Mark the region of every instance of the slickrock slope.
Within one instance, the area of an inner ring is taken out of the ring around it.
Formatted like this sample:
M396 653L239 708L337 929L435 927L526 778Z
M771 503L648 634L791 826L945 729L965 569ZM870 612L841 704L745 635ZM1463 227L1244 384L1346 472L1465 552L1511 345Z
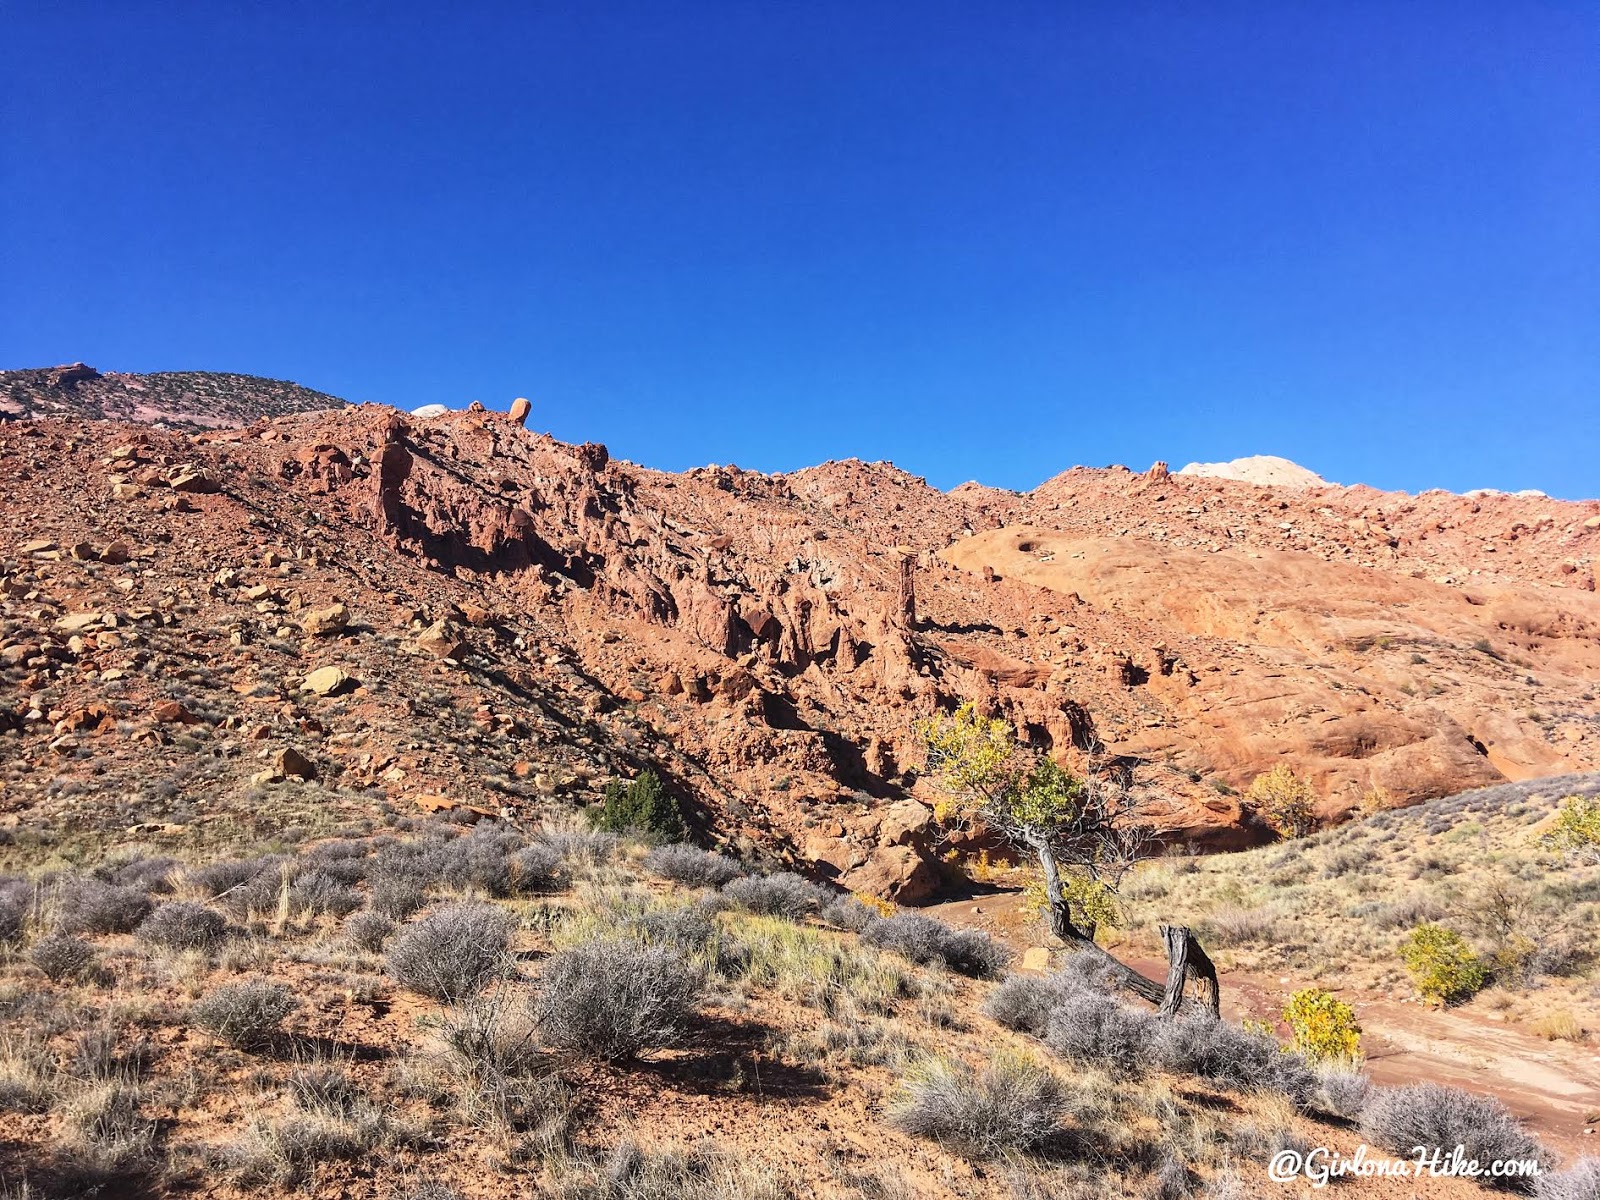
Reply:
M1405 496L1334 486L1291 492L1223 480L1076 468L1024 495L968 485L945 494L888 464L832 463L780 477L720 467L670 475L611 460L601 445L567 446L481 408L429 419L363 406L258 419L243 428L189 434L115 422L48 420L0 423L0 477L9 500L0 519L0 816L24 850L97 830L109 840L134 825L175 845L220 841L240 822L292 819L310 832L371 806L462 801L531 819L590 800L608 777L654 764L681 793L709 838L764 849L854 887L913 901L933 894L941 872L910 724L936 706L971 697L1014 717L1032 740L1070 757L1101 743L1181 835L1221 846L1255 839L1234 792L1279 760L1309 774L1335 817L1378 784L1400 803L1502 779L1600 767L1600 605L1593 591L1600 506L1515 497Z

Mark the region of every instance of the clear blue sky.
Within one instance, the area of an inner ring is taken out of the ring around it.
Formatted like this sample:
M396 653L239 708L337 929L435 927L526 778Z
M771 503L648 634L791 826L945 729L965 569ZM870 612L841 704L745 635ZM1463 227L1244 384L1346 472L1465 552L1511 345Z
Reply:
M658 467L724 462L777 471L836 457L888 458L944 487L969 479L1026 488L1069 466L1283 454L1337 479L1404 488L1537 487L1565 497L1600 495L1600 5L1592 3L1092 3L651 2L347 3L10 0L0 11L6 77L0 88L0 367L83 359L106 370L220 369L292 379L345 397L397 404L534 401L534 426Z

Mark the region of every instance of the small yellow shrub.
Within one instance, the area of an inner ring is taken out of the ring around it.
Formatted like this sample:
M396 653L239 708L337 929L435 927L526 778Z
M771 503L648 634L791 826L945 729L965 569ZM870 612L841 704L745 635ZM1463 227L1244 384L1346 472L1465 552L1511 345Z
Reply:
M1101 928L1121 928L1125 922L1123 912L1116 894L1104 883L1085 876L1068 873L1062 876L1062 893L1076 924ZM1027 881L1019 908L1028 917L1037 917L1048 908L1048 898L1042 877L1034 876Z
M1271 828L1284 838L1298 838L1310 833L1315 824L1314 806L1317 797L1310 785L1294 773L1287 765L1279 764L1253 781L1247 792L1247 799Z
M1482 987L1487 977L1487 970L1483 962L1460 935L1435 923L1428 922L1415 927L1402 942L1400 950L1401 957L1423 997L1439 1003L1448 1003L1469 998Z
M1585 798L1574 795L1566 798L1562 803L1553 828L1548 836L1551 843L1559 848L1570 851L1585 851L1600 850L1600 797Z
M1293 1048L1312 1060L1353 1059L1359 1055L1361 1030L1352 1007L1325 990L1310 988L1293 993L1283 1011L1283 1019L1291 1030Z
M875 912L881 917L886 918L894 916L898 910L892 902L880 896L860 891L851 892L851 896Z

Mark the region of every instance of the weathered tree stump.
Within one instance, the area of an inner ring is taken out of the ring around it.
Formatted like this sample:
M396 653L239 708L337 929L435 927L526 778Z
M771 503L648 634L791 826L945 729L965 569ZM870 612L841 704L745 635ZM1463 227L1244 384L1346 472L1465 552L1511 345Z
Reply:
M1186 982L1192 976L1201 994L1200 998L1214 1017L1220 1017L1220 987L1215 967L1188 927L1161 925L1160 931L1168 953L1169 970L1165 993L1160 1003L1159 1011L1162 1016L1175 1016L1183 1005Z
M1097 944L1091 935L1073 924L1067 903L1057 897L1051 901L1049 919L1053 934L1075 952L1090 954L1120 986L1157 1007L1161 1016L1176 1016L1182 1005L1187 981L1193 976L1201 993L1200 998L1214 1016L1220 1016L1220 987L1215 967L1188 927L1160 925L1169 960L1168 980L1164 986L1121 962Z

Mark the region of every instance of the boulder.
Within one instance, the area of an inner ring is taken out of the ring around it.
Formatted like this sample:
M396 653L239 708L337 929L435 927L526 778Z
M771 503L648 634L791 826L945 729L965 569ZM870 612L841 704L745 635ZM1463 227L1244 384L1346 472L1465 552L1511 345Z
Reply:
M324 666L309 673L302 682L302 690L309 691L320 696L327 696L335 694L350 684L351 678L344 670L331 666Z
M518 397L512 403L509 414L511 420L521 426L525 426L531 411L531 404L526 398Z
M908 846L922 841L932 825L933 813L929 808L915 800L906 799L892 803L884 813L879 829L879 845L884 846Z
M348 624L350 615L348 608L343 603L336 603L330 607L308 611L300 620L301 629L309 635L315 637L330 636L343 631Z
M441 659L456 658L465 648L466 644L457 629L447 620L439 620L422 631L416 639L417 646L428 654Z
M201 723L201 719L184 705L176 701L169 700L156 703L151 710L152 719L163 724L182 724L189 725Z
M937 889L939 877L934 865L908 846L883 846L874 851L865 863L842 876L840 882L851 890L879 896L901 903L916 903L931 898Z
M279 776L309 781L317 778L317 769L310 759L292 747L285 747L279 751L274 760L274 772Z
M208 468L178 468L166 481L169 488L179 493L214 494L221 491L221 480Z

